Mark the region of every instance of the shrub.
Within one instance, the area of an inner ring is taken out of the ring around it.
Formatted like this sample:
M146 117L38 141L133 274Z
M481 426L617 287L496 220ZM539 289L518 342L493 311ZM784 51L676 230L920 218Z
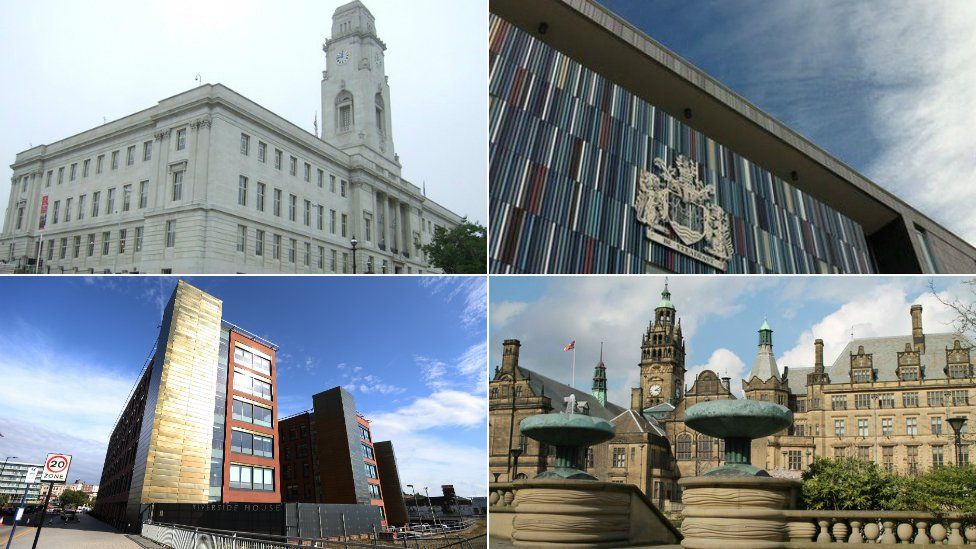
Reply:
M937 514L954 513L976 515L976 469L973 465L936 467L918 476L902 477L888 473L876 463L854 458L818 458L803 474L802 497L804 508L814 510L888 510L928 512Z
M813 510L891 510L899 492L896 479L875 463L854 458L831 459L827 458L817 458L803 474L802 496L805 508Z

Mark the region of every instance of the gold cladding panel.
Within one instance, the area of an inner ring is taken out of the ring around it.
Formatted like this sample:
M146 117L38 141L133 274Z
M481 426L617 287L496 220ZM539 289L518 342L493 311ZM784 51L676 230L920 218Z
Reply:
M170 331L166 344L156 407L149 444L145 479L142 489L142 502L206 503L208 499L216 378L220 333L221 301L181 281L177 288Z

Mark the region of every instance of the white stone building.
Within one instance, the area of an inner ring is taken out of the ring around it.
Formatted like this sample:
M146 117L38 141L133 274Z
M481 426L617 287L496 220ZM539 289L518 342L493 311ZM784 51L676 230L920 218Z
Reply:
M326 41L327 70L323 72L321 139L220 84L202 86L163 100L153 107L62 140L23 151L16 156L6 218L0 240L0 260L23 270L56 273L337 273L350 272L422 273L430 270L420 246L432 241L436 227L452 228L462 218L427 198L420 188L400 177L401 167L393 146L390 108L390 90L384 70L384 43L377 37L373 15L357 0L335 10L331 38ZM351 243L357 241L355 266Z

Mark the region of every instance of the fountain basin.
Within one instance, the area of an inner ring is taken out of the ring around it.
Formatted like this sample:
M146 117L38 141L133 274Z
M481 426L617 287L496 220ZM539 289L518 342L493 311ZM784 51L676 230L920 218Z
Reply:
M773 403L754 400L742 399L738 400L718 400L699 403L687 408L684 420L686 425L701 433L722 439L737 438L755 439L770 435L788 427L793 423L793 413L786 407Z
M703 476L720 476L724 477L757 476L768 477L769 473L751 465L751 440L773 434L791 425L793 421L793 413L786 407L768 402L748 400L721 400L698 403L688 408L685 413L685 425L706 435L723 439L725 448L724 465L710 470Z
M533 439L544 443L556 446L577 446L581 447L590 446L613 438L615 432L611 423L603 419L581 414L551 413L531 416L523 419L520 425L520 432Z
M583 451L586 447L612 439L616 431L609 421L583 414L569 413L551 413L531 416L522 420L519 430L522 434L542 443L554 446L556 450L554 468L539 473L534 479L597 480L597 478L579 469L579 465Z

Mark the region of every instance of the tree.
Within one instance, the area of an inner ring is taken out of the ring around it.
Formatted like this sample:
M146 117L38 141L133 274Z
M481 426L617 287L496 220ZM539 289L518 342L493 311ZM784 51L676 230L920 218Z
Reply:
M429 244L421 247L432 265L441 269L448 274L487 274L487 247L486 228L477 223L469 223L465 217L460 224L448 231L442 227L437 227L433 241Z
M66 489L61 495L60 499L62 506L78 506L87 504L90 496L83 491Z
M960 282L964 285L967 286L972 297L968 301L964 301L958 297L948 296L939 293L934 286L934 281L930 280L929 285L930 290L937 300L956 314L953 320L953 327L958 333L971 335L976 333L976 279L971 279Z
M855 458L843 458L839 459L817 458L803 474L802 494L805 508L815 510L892 510L899 492L898 478L888 473L876 463Z

